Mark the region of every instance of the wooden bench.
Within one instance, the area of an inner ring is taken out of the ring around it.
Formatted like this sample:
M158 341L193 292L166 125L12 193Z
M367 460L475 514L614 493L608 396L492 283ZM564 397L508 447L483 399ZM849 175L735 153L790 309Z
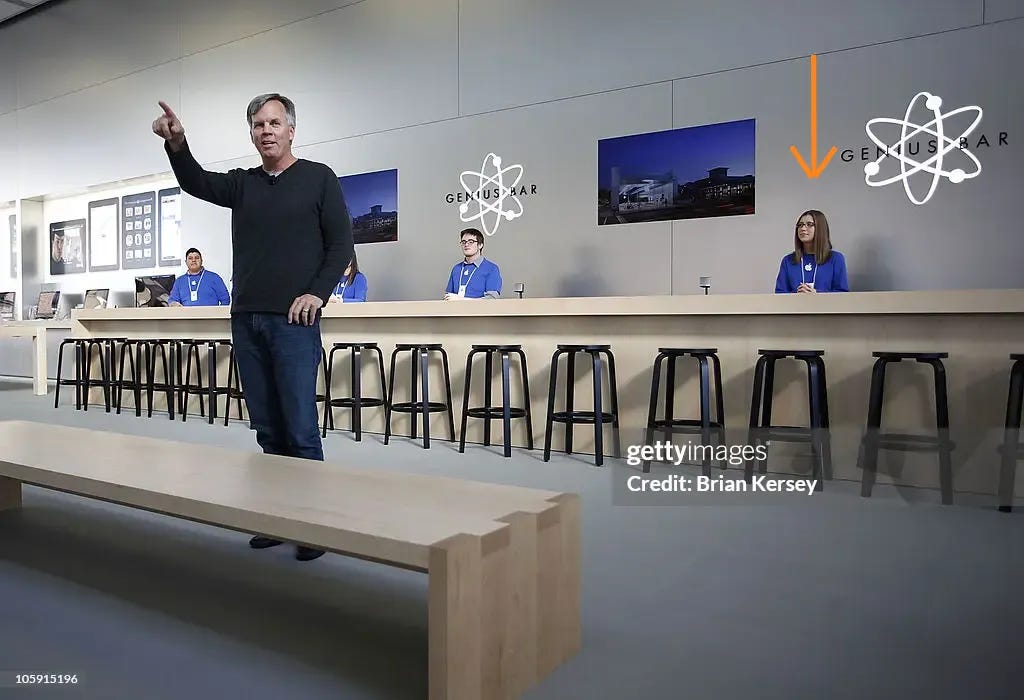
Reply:
M203 466L183 457L190 446L169 441L21 421L0 421L0 510L21 507L21 483L30 484L249 533L256 533L345 555L428 573L429 698L474 700L518 697L576 653L580 646L580 533L578 496L441 477L350 469L337 464L204 447Z

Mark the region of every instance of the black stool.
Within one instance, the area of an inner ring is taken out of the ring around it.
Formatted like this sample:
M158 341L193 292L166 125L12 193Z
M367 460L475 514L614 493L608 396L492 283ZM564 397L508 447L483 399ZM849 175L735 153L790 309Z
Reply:
M603 466L603 427L606 422L612 424L616 458L621 456L618 422L618 405L614 358L609 345L573 345L559 344L551 361L546 423L544 461L549 461L553 422L565 423L565 453L572 454L573 424L594 424L595 466ZM575 358L576 353L590 354L593 379L593 411L574 411ZM561 355L567 355L567 372L565 410L561 412L554 411L558 369L558 360ZM606 357L608 362L611 405L611 412L602 411L602 355Z
M1024 354L1011 354L1010 359L1014 361L1011 370L1005 425L1005 439L999 450L1002 456L1001 463L999 489L999 511L1011 513L1014 496L1014 486L1017 461L1024 459L1024 446L1019 441L1019 436L1022 418L1022 402L1024 402Z
M60 387L74 385L76 390L75 405L76 410L81 410L83 369L85 346L85 340L78 338L66 338L60 343L58 353L54 408L59 406ZM73 346L75 361L74 379L64 379L62 375L63 359L63 353L66 346Z
M484 419L484 446L490 446L491 421L497 419L503 420L504 457L511 457L511 419L525 418L527 426L528 449L533 450L533 433L526 357L520 345L473 345L467 357L464 396L461 421L460 453L464 453L468 417ZM469 407L472 365L474 356L481 353L485 355L485 374L484 405L479 407ZM511 407L510 390L510 355L516 355L519 359L522 381L524 408ZM491 391L493 360L495 354L500 355L502 371L502 402L500 406L493 406L491 402Z
M645 444L650 446L655 431L664 432L668 439L675 433L700 433L702 437L702 474L710 475L711 456L708 451L711 441L711 431L715 432L720 445L726 444L720 360L717 356L717 348L660 348L655 360L652 379L649 413L645 436ZM691 357L697 360L700 380L700 419L674 419L674 400L676 361L682 357ZM662 363L668 359L663 420L658 420L656 415L659 396L659 386ZM713 368L714 390L716 402L716 420L711 420L710 409L711 380L708 363L710 359ZM650 472L651 460L644 460L643 471Z
M823 491L823 479L832 479L831 450L827 390L827 382L822 350L774 350L758 349L759 357L756 363L748 430L748 446L755 447L755 454L764 452L757 449L772 440L787 442L810 443L815 456L814 474L816 479L816 490ZM807 368L808 390L809 427L772 425L771 417L774 387L775 362L788 358L804 362ZM755 465L762 474L767 472L767 460L756 457L746 463L745 475L747 482L751 480Z
M120 344L118 366L117 379L113 386L116 394L116 413L120 416L122 409L123 392L127 389L134 394L134 404L136 411L136 417L141 416L141 398L144 385L148 385L150 380L149 369L151 362L151 349L148 341L134 339L130 340L126 339ZM124 374L126 357L129 360L131 375L126 381Z
M83 340L84 347L83 358L84 366L80 382L83 410L88 411L90 391L93 387L102 387L104 394L105 411L110 413L112 405L112 390L115 383L113 379L114 354L118 343L124 343L128 339L122 338L90 338ZM98 380L91 378L91 368L94 349L96 351L100 367L101 376Z
M391 413L395 411L411 413L411 438L416 440L417 434L416 414L421 414L423 421L423 447L428 450L430 445L429 414L436 411L447 411L450 430L450 441L455 442L455 433L451 394L450 375L447 354L441 344L398 344L391 355L388 390L388 400L385 407L386 417L386 425L384 444L388 444L391 432ZM396 358L400 352L411 352L411 381L410 388L411 398L409 402L393 403L395 380ZM428 384L428 359L431 352L440 353L442 359L447 403L429 401ZM417 399L417 355L421 374L422 399Z
M863 454L862 496L869 497L876 478L878 453L880 449L911 451L937 451L940 465L940 484L943 504L953 504L951 452L956 446L949 438L949 424L945 369L941 359L949 357L945 352L924 353L916 352L874 352L872 356L876 358L872 372L866 432L862 442ZM930 365L934 371L936 422L937 432L936 436L884 433L880 431L886 364L911 360Z
M182 351L186 356L186 369L180 387L180 404L182 421L186 421L188 399L191 394L197 394L200 398L201 415L204 415L203 397L208 398L209 410L205 415L211 425L217 418L217 397L222 394L227 395L230 401L230 387L217 385L217 357L219 347L226 346L233 355L232 341L228 339L193 340L183 341L184 347ZM207 345L207 360L208 380L205 389L202 383L202 373L199 346ZM194 356L196 364L196 383L192 384L192 364Z
M180 355L181 349L181 341L173 339L154 339L147 341L151 347L147 369L147 406L148 417L152 417L154 393L166 393L168 415L170 420L174 420L174 405L181 380L180 363L177 359ZM156 366L156 361L159 356L162 364L163 376L163 381L157 381ZM177 365L178 373L176 378L174 369Z
M234 350L232 344L229 354L229 368L227 380L227 384L224 390L226 396L225 401L224 427L229 426L231 400L235 400L239 420L243 420L244 415L243 413L242 402L244 398L244 392L241 386L240 375Z
M325 392L323 427L323 438L327 435L328 425L334 430L334 408L352 408L352 430L355 434L355 441L361 441L361 412L364 407L385 406L386 387L383 355L377 343L360 343L338 342L333 344L329 356L325 360ZM351 386L352 396L344 397L334 397L332 387L334 372L334 352L342 352L346 350L351 351ZM378 365L381 391L381 397L363 397L361 389L362 355L364 351L375 353ZM415 376L412 384L415 386Z

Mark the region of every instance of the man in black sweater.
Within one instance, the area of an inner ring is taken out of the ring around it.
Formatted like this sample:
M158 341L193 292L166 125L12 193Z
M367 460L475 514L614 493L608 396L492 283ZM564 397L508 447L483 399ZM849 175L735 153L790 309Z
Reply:
M200 199L232 210L233 298L231 313L232 339L251 424L265 453L324 460L316 406L316 384L322 346L319 324L320 312L354 255L350 216L336 174L326 165L294 157L291 149L295 131L295 106L287 97L274 93L256 96L246 109L251 139L262 159L262 167L217 173L204 170L190 152L180 120L166 103L159 103L164 113L153 122L153 132L163 138L170 163L182 190ZM249 543L254 549L281 545L281 541L256 535ZM311 560L324 552L300 546L295 553L299 560Z

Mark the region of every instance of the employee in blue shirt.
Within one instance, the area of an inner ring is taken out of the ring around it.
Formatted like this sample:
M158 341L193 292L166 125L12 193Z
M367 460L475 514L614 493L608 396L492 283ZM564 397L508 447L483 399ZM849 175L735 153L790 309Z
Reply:
M794 252L786 255L782 260L776 283L776 293L849 292L845 258L840 252L832 249L827 219L820 210L808 210L797 219L794 241Z
M360 272L355 254L354 254L351 262L344 272L341 280L336 286L329 300L332 303L340 303L365 302L367 297L368 285L367 279L364 274Z
M222 278L216 273L204 268L201 253L197 248L190 248L186 253L187 275L179 276L175 281L168 301L170 306L229 306L231 301L227 288Z
M501 295L502 280L498 266L483 257L484 235L476 228L467 228L460 233L460 246L465 259L454 266L450 274L444 297L445 301L466 299L497 298Z

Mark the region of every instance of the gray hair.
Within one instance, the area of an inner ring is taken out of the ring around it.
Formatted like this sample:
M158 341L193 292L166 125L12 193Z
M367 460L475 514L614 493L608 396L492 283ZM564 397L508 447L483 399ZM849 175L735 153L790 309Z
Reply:
M296 113L294 103L288 98L278 93L266 93L258 96L252 99L247 108L247 120L251 129L254 115L262 109L268 101L276 100L281 103L284 107L286 111L288 125L294 128L296 125Z

